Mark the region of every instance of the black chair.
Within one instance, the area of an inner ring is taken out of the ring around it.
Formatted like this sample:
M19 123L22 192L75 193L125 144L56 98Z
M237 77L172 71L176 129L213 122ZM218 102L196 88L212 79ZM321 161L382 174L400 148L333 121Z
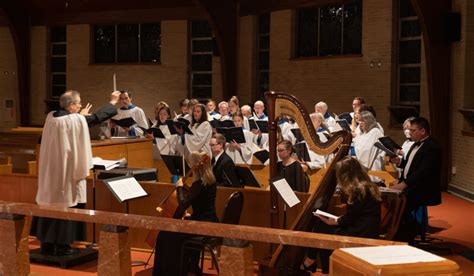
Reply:
M183 243L181 251L180 266L180 275L182 275L183 269L183 260L185 252L194 251L200 251L200 273L201 275L203 270L204 256L205 252L207 251L210 253L212 260L212 264L216 269L218 273L219 271L217 257L219 254L218 249L223 242L223 238L219 237L198 236L196 237L192 237L188 239ZM242 192L238 191L232 193L226 203L221 220L221 223L230 224L239 224L242 209L244 200Z

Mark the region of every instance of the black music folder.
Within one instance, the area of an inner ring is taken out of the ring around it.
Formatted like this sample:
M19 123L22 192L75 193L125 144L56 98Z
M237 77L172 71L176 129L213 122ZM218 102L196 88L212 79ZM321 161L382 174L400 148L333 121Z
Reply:
M175 128L175 127L178 128L183 129L185 133L192 135L193 135L192 131L190 130L188 126L189 123L190 122L185 119L182 119L188 122L188 124L181 120L176 121L172 120L166 120L166 123L171 134L178 134L178 133Z
M339 114L337 117L342 120L342 119L347 121L350 125L352 122L352 117L349 112L346 112Z
M260 188L261 186L255 176L252 172L248 167L236 166L235 165L235 169L238 179L239 177L240 182L240 186L249 186L256 187Z
M174 175L184 176L186 172L190 169L186 162L184 162L183 157L184 156L163 155L162 153L161 157L170 173Z
M110 119L112 122L119 126L123 128L130 128L131 126L136 124L136 122L133 118L129 117L125 118L123 118L118 120L116 119Z
M120 176L122 177L111 178L102 180L108 188L120 203L129 200L142 197L148 196L147 192L143 189L136 179L132 176Z
M402 147L398 145L395 141L388 136L385 136L383 137L378 138L378 139L384 146L394 152L397 150L402 149Z
M298 157L301 161L310 162L311 160L309 154L308 148L305 142L299 142L301 143L296 143L294 146L295 152Z
M151 127L147 129L144 128L139 126L140 129L145 132L149 134L152 134L154 138L165 138L164 134L163 133L160 128L155 127Z
M296 140L297 143L301 142L305 140L302 134L300 129L298 128L292 128L294 129L290 129L290 130L294 136L295 136Z
M222 128L228 128L235 127L235 125L233 121L231 120L224 120L222 121L218 121L218 126Z
M343 119L340 119L336 120L336 122L342 129L347 131L350 132L352 131L350 126L347 120Z
M250 130L258 129L258 127L254 119L248 119Z
M384 146L381 142L378 142L374 143L374 146L383 151L391 158L397 157L397 154L393 151Z
M268 133L268 121L266 120L255 120L256 125L257 123L258 129L259 129L261 133Z
M263 165L269 158L269 151L265 149L258 151L253 153L253 154Z
M228 127L230 128L223 127L219 127L217 128L216 129L217 133L223 134L225 137L227 142L231 143L234 139L237 143L244 143L246 142L242 127Z

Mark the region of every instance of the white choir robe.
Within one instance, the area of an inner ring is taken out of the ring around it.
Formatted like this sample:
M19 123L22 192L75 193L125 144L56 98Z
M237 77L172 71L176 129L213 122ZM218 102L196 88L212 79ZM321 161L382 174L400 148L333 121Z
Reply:
M161 155L175 155L176 144L178 140L178 136L175 134L173 135L171 134L167 125L162 125L156 126L158 125L154 124L153 127L158 127L162 132L164 134L165 138L155 138L155 143L153 149L153 155L155 160L162 160Z
M358 124L357 126L354 132L355 132L355 135L356 137L362 133L360 129L360 127ZM384 130L380 123L377 122L376 125L376 126L381 132L383 136L384 134Z
M43 129L39 160L38 187L36 198L37 204L44 205L66 207L71 207L81 203L86 203L87 199L86 194L86 178L89 174L92 167L92 152L88 125L84 116L77 113L70 114L58 117L52 116L55 111L51 111L47 116Z
M117 115L116 115L111 119L119 120L121 119L130 117L134 119L138 126L148 129L149 128L148 124L147 119L144 112L141 108L135 106L131 109L124 110L122 109L118 109L117 111ZM117 125L118 133L115 133L115 136L128 136L128 132L126 131L122 128L118 126ZM138 127L134 126L132 126L137 136L144 136L144 134L142 130Z
M229 144L227 145L226 152L229 156L234 162L236 164L252 164L252 159L254 146L253 143L254 134L244 129L243 128L243 132L245 137L245 143L240 143L241 150L240 151L231 149Z
M284 140L286 140L290 141L293 145L295 144L297 140L293 133L292 134L291 129L299 128L298 124L296 122L292 124L291 123L287 123L289 124L284 123L284 128L281 128L282 132L282 136Z
M325 121L327 125L329 132L333 132L335 129L337 124L335 119L333 117L329 116L328 118L325 118Z
M189 157L191 153L195 151L199 151L204 150L209 156L213 156L209 145L212 134L212 129L211 125L207 120L199 124L195 124L192 128L190 125L190 130L192 131L193 135L188 134L184 134L185 138L184 150L183 152L185 157L187 161L189 161ZM178 138L178 144L181 144Z
M384 156L384 152L377 149L374 145L378 140L378 138L383 137L383 133L381 132L379 128L375 127L368 132L362 133L354 138L354 145L356 157L362 165L366 167L370 170L379 171L384 169L384 162L383 160ZM375 159L372 166L370 166L371 162Z

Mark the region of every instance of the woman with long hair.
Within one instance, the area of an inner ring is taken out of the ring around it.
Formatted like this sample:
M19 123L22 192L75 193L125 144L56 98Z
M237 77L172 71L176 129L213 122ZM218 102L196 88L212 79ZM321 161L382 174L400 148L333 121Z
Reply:
M209 155L203 151L190 153L190 163L192 167L192 184L186 195L184 195L183 180L180 178L176 184L176 189L179 206L174 214L173 218L180 219L184 216L186 210L191 206L193 211L190 217L191 220L213 222L218 222L215 206L216 191L215 178L211 167ZM197 273L198 271L199 252L182 252L182 245L185 240L193 236L189 234L169 232L161 231L156 242L153 275L179 275L179 263L183 264L185 268L181 270L185 275ZM180 261L180 256L184 257Z
M338 186L347 200L347 213L335 219L319 216L320 221L315 224L315 232L367 238L378 238L378 232L380 224L380 210L381 194L378 187L371 181L366 171L357 160L348 156L336 163L336 175ZM320 253L322 270L323 275L329 273L329 257L332 252L328 250L309 249L300 269L314 272L316 269L316 259L318 252Z
M360 163L364 166L370 170L383 170L384 162L384 152L378 150L374 147L374 143L378 142L378 138L383 137L383 133L381 131L377 126L377 123L372 113L368 111L362 111L359 115L359 126L362 133L354 138L354 144L355 154Z

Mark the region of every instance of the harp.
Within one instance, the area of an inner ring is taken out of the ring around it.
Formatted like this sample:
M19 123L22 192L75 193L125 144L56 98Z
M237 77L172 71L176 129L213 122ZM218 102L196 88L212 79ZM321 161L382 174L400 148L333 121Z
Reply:
M337 151L333 160L327 169L318 187L311 195L289 229L297 231L311 231L314 221L311 212L317 209L327 210L329 202L335 190L336 184L336 180L334 164L348 154L352 137L350 133L344 130L335 133L324 143L321 142L311 122L308 111L294 96L285 93L275 92L266 92L265 96L267 100L269 115L270 168L270 176L273 177L277 174L276 167L276 129L277 125L276 120L278 116L285 115L289 115L297 122L309 148L318 154L323 155L327 155ZM285 269L288 274L292 271L297 271L305 252L305 248L283 245L279 245L273 254L269 266L275 270ZM271 186L272 227L278 226L278 199L276 191Z

